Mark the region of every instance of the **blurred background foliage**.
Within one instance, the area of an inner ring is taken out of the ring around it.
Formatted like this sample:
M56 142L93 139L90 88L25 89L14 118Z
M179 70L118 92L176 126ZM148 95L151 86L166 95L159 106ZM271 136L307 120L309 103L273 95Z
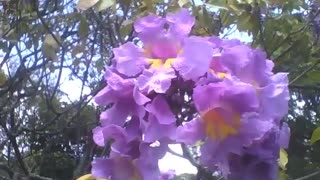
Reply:
M300 180L307 179L320 180L320 141L320 130L314 131L320 124L320 41L320 0L146 0L0 0L0 179L19 179L24 178L46 180L54 179L63 180L74 179L90 171L90 163L93 157L99 155L101 150L97 148L92 141L91 129L98 124L99 114L102 110L92 104L92 97L105 85L102 78L104 68L112 57L112 49L128 41L137 41L132 25L135 20L150 13L156 13L163 16L182 7L190 9L197 21L192 31L193 35L206 36L215 35L225 38L238 38L252 46L266 51L268 56L275 64L275 72L284 71L289 72L291 97L289 114L285 119L290 125L292 132L288 154L288 163L281 173L279 178ZM203 171L195 175L189 174L180 175L177 179L197 179ZM208 175L203 179L216 179Z

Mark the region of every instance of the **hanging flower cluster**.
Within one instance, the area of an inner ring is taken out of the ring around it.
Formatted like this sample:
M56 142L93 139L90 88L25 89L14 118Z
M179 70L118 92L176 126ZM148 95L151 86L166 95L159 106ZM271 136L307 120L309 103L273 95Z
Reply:
M171 179L169 175L161 174L158 167L158 160L162 158L168 150L168 145L180 143L199 146L199 164L212 171L219 171L230 180L253 179L263 179L272 180L277 178L279 151L281 147L287 148L290 131L287 125L281 122L282 117L287 113L289 96L287 73L272 73L273 65L271 60L266 59L266 54L260 50L250 48L237 40L223 40L217 37L205 37L189 36L195 20L185 8L174 14L168 14L165 18L154 15L149 15L139 19L134 23L134 28L143 45L141 47L130 42L114 49L113 65L107 68L104 76L107 86L96 95L95 102L102 106L110 106L107 110L101 113L100 121L101 125L93 130L95 143L99 146L104 147L110 145L109 156L95 159L92 163L92 174L98 178L117 180L150 180Z

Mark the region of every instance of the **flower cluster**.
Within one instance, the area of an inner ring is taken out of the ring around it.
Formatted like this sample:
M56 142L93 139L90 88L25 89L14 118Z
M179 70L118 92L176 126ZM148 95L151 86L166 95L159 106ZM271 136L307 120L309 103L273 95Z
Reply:
M199 146L199 164L212 171L219 171L230 180L249 179L277 179L279 149L287 147L290 131L287 125L281 122L282 117L287 113L289 95L287 73L272 73L273 65L272 61L267 59L263 51L251 48L236 40L223 40L217 37L200 37L188 35L196 21L185 8L174 14L168 14L165 18L154 15L149 15L139 19L134 23L134 28L143 45L137 45L130 42L114 49L114 57L112 66L107 68L104 76L107 86L98 93L95 98L96 104L110 107L101 113L100 122L101 126L97 127L93 130L95 143L102 147L110 147L108 157L98 158L92 162L92 174L98 178L117 180L146 180L171 179L172 176L161 174L158 165L158 160L162 158L168 150L168 145L180 143L191 146L195 145Z

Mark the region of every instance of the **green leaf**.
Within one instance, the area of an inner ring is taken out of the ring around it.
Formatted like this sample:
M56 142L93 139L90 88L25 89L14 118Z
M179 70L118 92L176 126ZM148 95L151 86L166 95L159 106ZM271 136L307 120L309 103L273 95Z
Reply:
M251 18L251 14L247 13L243 13L237 18L239 19L238 22L237 26L240 32L241 31L246 31L252 28L252 24L250 22Z
M313 144L319 140L320 140L320 127L317 127L313 132L311 138L310 143Z
M114 5L116 2L115 0L100 0L95 6L96 10L99 12L108 8Z
M78 45L74 47L71 52L72 57L75 58L76 56L77 55L81 53L84 53L85 50L85 46L83 45Z
M87 37L89 30L89 25L87 21L84 17L81 17L80 20L79 28L78 33L81 39L85 37Z
M57 50L59 47L59 45L57 41L60 41L60 37L59 36L55 36L55 39L51 34L47 34L44 40L44 44L49 46L55 50Z
M288 156L287 152L283 149L281 147L280 152L279 165L284 171L286 169L286 165L288 162Z
M284 171L280 171L279 176L278 180L279 179L280 180L287 180L288 178L288 176Z
M45 57L51 60L56 61L57 61L58 57L56 53L51 47L44 44L41 49L44 57Z
M0 86L4 85L7 80L6 74L5 74L3 70L0 70Z
M288 2L290 0L264 0L265 2L273 5L281 5Z
M42 52L44 56L45 57L51 60L57 60L57 52L59 48L59 45L57 41L60 41L60 37L55 35L56 39L50 34L47 34L44 41L42 45Z
M211 1L208 3L204 3L206 7L207 6L208 8L217 9L221 9L228 10L228 7L227 6L223 1L219 0L213 0L215 1Z
M127 36L130 32L132 29L133 25L133 21L129 19L130 20L126 20L122 23L120 31L120 35L123 37Z
M309 73L308 74L308 78L313 81L319 81L320 79L320 71L313 71Z
M97 3L98 3L99 0L79 0L77 6L78 9L82 10L86 10L92 7Z
M226 27L230 26L234 21L234 17L230 15L229 11L226 10L222 10L220 13L220 18L223 26Z

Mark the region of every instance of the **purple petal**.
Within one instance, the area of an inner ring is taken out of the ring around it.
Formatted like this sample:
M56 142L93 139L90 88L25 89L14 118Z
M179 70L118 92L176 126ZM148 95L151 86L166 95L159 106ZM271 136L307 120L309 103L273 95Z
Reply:
M197 37L190 37L185 40L183 48L183 53L181 59L173 64L174 68L181 74L184 79L188 80L190 79L195 80L202 76L209 70L213 52L212 48L210 46L209 42L205 41L201 38Z
M132 119L131 120L127 122L125 129L128 136L128 140L130 141L134 139L139 138L139 140L142 134L141 130L140 129L140 119L137 117L132 117Z
M134 26L135 31L138 33L138 37L145 43L150 43L150 41L152 41L155 34L161 33L164 29L165 19L162 18L162 17L155 15L147 15L149 16L142 17L135 21Z
M165 154L167 150L167 145L165 145L161 143L160 146L156 147L152 147L148 144L144 143L140 145L140 150L142 155L143 154L139 159L135 160L135 163L140 170L141 173L143 177L143 179L153 179L157 180L160 175L160 171L158 165L158 160L162 158Z
M193 98L198 111L203 112L215 108L219 107L226 108L232 108L234 112L241 113L256 110L259 104L258 100L256 96L255 89L250 85L243 83L236 82L230 81L222 81L224 82L215 83L197 87L194 89ZM210 99L210 101L207 100Z
M119 102L115 104L110 108L106 110L100 114L100 121L102 126L105 126L110 124L114 124L122 126L130 113L130 109L132 109L132 104L127 104L124 102Z
M128 141L127 140L127 136L125 131L122 127L114 125L111 125L104 127L102 131L105 141L106 143L108 140L112 140L114 141L112 144L112 150L114 150L118 152L120 152L124 151L126 146L127 146Z
M105 87L100 91L98 93L95 97L95 102L100 105L107 105L113 102L115 102L124 97L132 96L132 92L134 85L133 79L125 79L116 73L112 72L111 70L107 70L105 74L105 78L108 85Z
M253 179L270 180L277 180L278 178L278 165L276 161L267 161L259 158L259 157L248 154L241 156L234 155L229 161L230 167L230 173L227 178L229 179L227 180L249 180Z
M202 124L198 118L197 118L187 122L181 126L180 125L177 129L175 140L178 142L182 142L188 144L193 144L200 140L204 139L205 135L204 124Z
M166 17L166 19L169 25L169 31L172 31L174 34L182 36L187 36L190 32L195 22L195 19L190 13L187 9L181 9L180 11L174 14L168 14Z
M277 73L271 77L271 82L267 86L262 88L260 94L261 104L262 108L261 110L264 115L264 116L268 116L273 118L279 121L282 117L288 113L288 105L289 97L288 80L287 73Z
M241 126L239 130L239 134L237 138L242 142L243 146L249 147L247 146L251 145L254 141L259 141L270 131L271 131L274 126L274 125L273 121L269 120L265 120L257 113L252 113L246 113L242 116L241 121Z
M176 119L169 106L166 100L163 96L159 95L155 97L151 103L146 106L146 110L155 116L160 124L171 124L175 122L176 120Z
M164 138L174 139L175 133L177 128L175 124L176 123L168 124L160 124L154 116L150 115L149 118L148 122L143 124L144 134L144 142L151 142L151 143Z
M222 40L222 45L220 45L224 48L230 48L235 46L242 45L241 41L237 39L227 39L223 41Z
M173 70L171 69L170 69L166 71L155 71L145 70L142 75L139 76L137 80L137 85L141 91L149 93L152 91L154 91L158 93L164 93L168 90L171 85L171 80L176 77Z
M150 99L144 95L139 91L138 87L135 87L133 91L133 97L135 101L138 105L143 105L150 101Z
M263 51L255 49L251 49L250 47L242 45L238 45L240 46L235 46L231 48L226 49L221 55L221 63L227 68L228 68L231 75L235 75L243 81L249 83L255 82L259 84L266 82L267 74L265 73L267 68L266 63L266 55Z
M159 180L174 180L175 176L175 170L170 170L166 172L162 172L160 178L159 176Z
M288 148L289 144L290 136L290 128L287 123L283 123L282 128L281 126L279 141L281 149L282 148Z
M113 102L117 100L117 93L110 88L112 87L107 86L105 87L97 93L98 94L94 97L94 101L99 105L108 105L108 104Z
M145 45L147 56L151 58L158 59L166 60L170 58L176 58L180 49L180 43L178 39L171 34L167 33L160 33L162 34L154 35L153 36L151 41L146 44Z
M110 70L106 70L104 77L108 85L109 86L115 91L122 91L122 94L130 94L131 90L132 91L134 84L134 79L128 78L130 79L127 79L123 77L117 73L113 72ZM125 92L127 93L124 93Z
M113 160L111 159L105 159L99 158L94 160L91 165L92 165L91 173L97 178L106 178L106 179L110 178L111 175L112 177L113 167Z
M105 145L105 140L102 132L103 128L99 127L97 127L92 130L93 132L93 139L95 143L99 146L104 147Z
M208 39L208 40L210 43L213 49L214 48L220 48L222 44L224 41L217 36L213 36L209 38Z
M133 43L129 42L117 48L113 49L116 61L116 69L121 73L128 76L134 76L142 72L145 68L146 62L144 56L143 58L143 53L141 49L137 48Z
M140 174L136 168L135 167L131 159L127 157L116 157L118 158L98 159L94 160L92 163L92 174L97 178L103 178L115 180L128 180L132 179L141 178Z

